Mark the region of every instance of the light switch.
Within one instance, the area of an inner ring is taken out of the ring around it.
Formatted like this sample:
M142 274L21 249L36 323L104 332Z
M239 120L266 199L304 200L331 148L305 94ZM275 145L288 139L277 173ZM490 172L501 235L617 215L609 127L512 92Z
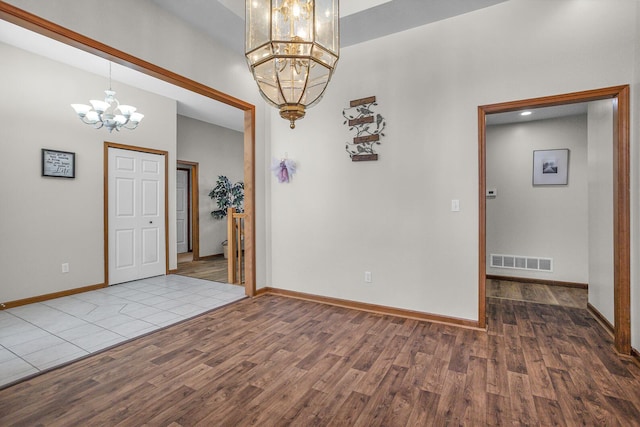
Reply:
M451 210L452 212L456 212L460 211L460 207L459 200L457 199L453 199L451 202Z

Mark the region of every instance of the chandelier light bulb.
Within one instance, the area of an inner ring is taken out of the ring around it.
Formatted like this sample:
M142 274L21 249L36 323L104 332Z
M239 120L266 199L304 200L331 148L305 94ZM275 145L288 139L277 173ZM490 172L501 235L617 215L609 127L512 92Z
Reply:
M97 129L104 127L111 132L114 130L119 131L123 128L131 130L135 129L144 117L144 115L137 112L137 108L130 105L121 105L115 96L116 92L111 89L111 63L109 63L109 89L104 91L105 95L104 101L95 99L89 101L91 105L81 104L70 104L83 123L94 126Z
M320 101L333 74L339 58L339 10L338 0L254 0L246 2L246 45L245 53L248 65L258 86L260 93L266 102L280 110L280 116L290 122L290 127L295 129L295 121L304 117L307 109Z

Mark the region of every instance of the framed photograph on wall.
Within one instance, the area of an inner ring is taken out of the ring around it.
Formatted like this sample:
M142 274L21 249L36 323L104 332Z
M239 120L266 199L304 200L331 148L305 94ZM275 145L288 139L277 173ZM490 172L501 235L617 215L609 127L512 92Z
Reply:
M42 149L42 176L68 178L75 178L75 153L48 149Z
M533 155L533 185L568 185L569 149L552 149L550 150L534 150Z

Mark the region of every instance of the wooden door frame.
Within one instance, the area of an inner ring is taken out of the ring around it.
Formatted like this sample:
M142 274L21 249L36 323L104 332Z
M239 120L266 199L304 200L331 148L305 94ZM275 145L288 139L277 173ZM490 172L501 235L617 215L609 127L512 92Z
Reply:
M193 261L197 261L200 259L199 254L199 179L198 181L199 173L199 163L190 161L178 160L177 163L178 169L182 165L187 166L190 170L190 182L191 204L190 208L191 222L192 244Z
M256 295L256 285L255 268L256 264L255 245L255 106L249 103L202 84L90 38L42 18L36 15L0 0L0 19L14 24L55 40L169 83L239 109L244 112L244 157L245 213L247 217L245 224L245 295L252 296Z
M165 263L165 274L169 274L169 246L168 237L169 233L168 214L168 176L169 170L168 158L169 156L167 151L128 145L105 141L103 151L103 160L104 164L103 177L103 191L104 239L104 282L105 286L109 286L109 217L109 205L108 201L109 189L109 149L113 148L151 154L162 155L164 158L164 171L165 175L164 180L164 225L165 243L164 247Z
M629 84L607 88L487 105L478 107L479 204L479 327L486 327L486 159L486 115L490 114L608 99L613 100L613 195L614 281L614 341L616 350L621 354L631 355L630 290L630 89Z

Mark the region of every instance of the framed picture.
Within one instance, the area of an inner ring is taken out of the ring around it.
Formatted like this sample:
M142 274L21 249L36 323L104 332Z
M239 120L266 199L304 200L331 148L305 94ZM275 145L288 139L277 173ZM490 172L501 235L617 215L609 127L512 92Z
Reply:
M42 176L69 178L75 178L75 153L48 149L42 149Z
M533 185L568 185L568 179L569 149L553 149L551 150L534 150L533 155Z

